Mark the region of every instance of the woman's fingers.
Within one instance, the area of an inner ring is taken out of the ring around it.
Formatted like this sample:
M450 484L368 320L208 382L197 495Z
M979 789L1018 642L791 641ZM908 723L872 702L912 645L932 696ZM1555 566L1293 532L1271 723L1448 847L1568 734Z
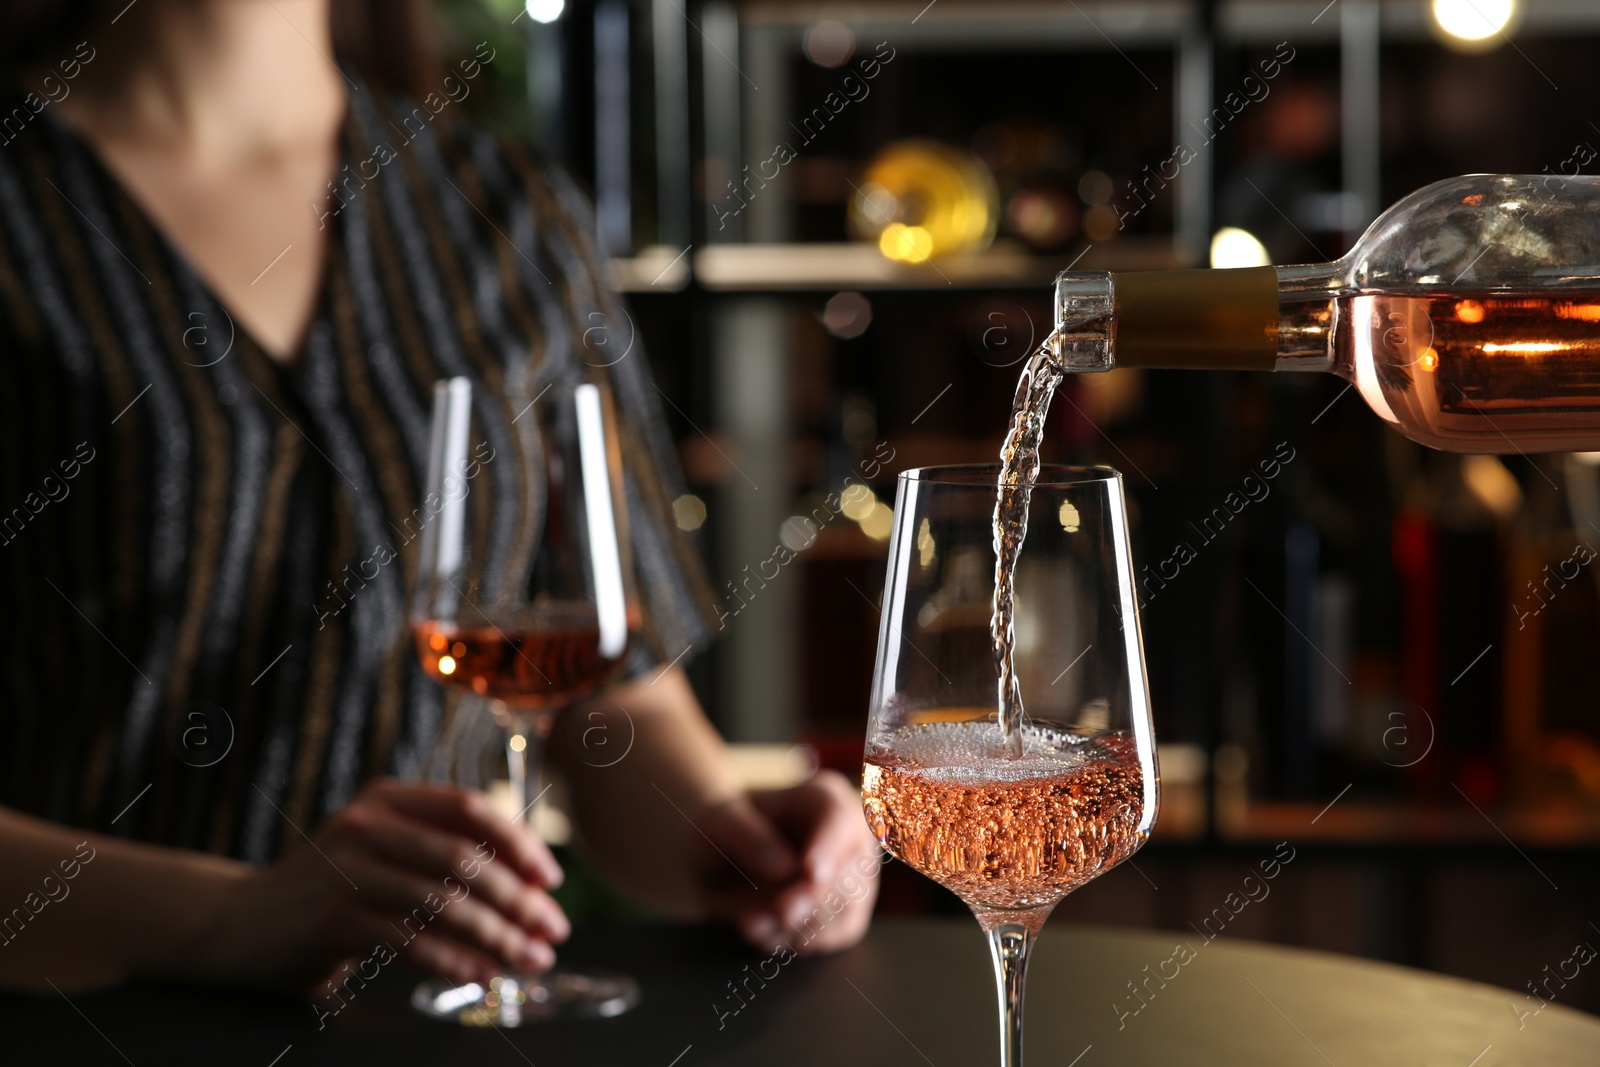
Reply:
M554 951L544 940L532 936L488 903L473 898L464 886L459 890L448 888L431 879L365 854L355 853L346 857L346 869L360 888L359 893L365 908L391 914L393 934L410 941L424 933L445 933L513 967L543 970L554 964Z
M482 863L501 861L507 863L525 879L547 887L559 886L563 873L547 848L526 827L513 822L499 813L484 793L449 786L381 780L372 784L364 793L405 815L468 838L483 845L477 858Z
M712 880L724 882L731 888L743 888L758 892L774 889L796 873L797 855L772 822L752 805L750 798L741 795L713 805L703 810L695 823L716 852L706 857L708 871L713 872ZM714 877L719 868L723 878Z
M375 854L386 860L439 880L439 891L449 890L458 894L463 891L495 908L530 935L558 943L570 936L570 925L558 904L547 894L531 886L507 866L496 862L484 863L477 861L474 846L465 838L450 834L387 811L374 817L365 841Z
M801 952L833 951L854 944L866 931L876 894L879 849L862 819L856 794L840 774L825 772L793 788L752 794L750 811L776 835L781 834L797 847L801 856L796 876L767 888L760 894L709 894L711 908L734 919L743 937L767 952L784 943Z
M876 862L868 861L870 876L858 878L843 875L833 887L819 892L805 881L791 884L772 897L733 913L735 925L744 939L762 951L771 952L785 944L801 954L835 951L855 944L864 934L870 922L875 894Z
M875 884L870 887L855 882L858 887L852 893L834 889L819 895L806 886L795 886L778 897L776 908L791 936L790 945L801 954L836 951L858 943L870 924L875 896Z
M877 848L863 819L856 795L842 775L825 769L809 780L789 789L765 791L751 795L753 804L784 832L800 849L806 875L815 890L823 892L859 857L870 854Z
M430 932L424 932L416 937L401 950L402 957L421 969L458 984L473 982L486 983L505 969L492 957L453 938Z

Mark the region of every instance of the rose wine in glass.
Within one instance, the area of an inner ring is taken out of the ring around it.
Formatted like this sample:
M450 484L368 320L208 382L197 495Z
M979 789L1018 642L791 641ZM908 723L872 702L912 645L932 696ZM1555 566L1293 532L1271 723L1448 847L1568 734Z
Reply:
M1024 986L1029 949L1052 909L1065 895L1131 856L1146 840L1158 807L1158 778L1120 475L1106 468L1041 467L1021 483L1020 527L997 542L1010 546L1004 620L996 624L996 465L909 470L900 476L863 772L864 809L869 824L889 853L953 891L969 905L989 939L999 993L1002 1067L1021 1065ZM999 667L996 634L1004 632L1005 668ZM1012 723L1002 714L1009 693Z
M460 687L526 712L556 708L594 692L617 675L621 660L607 658L600 651L598 626L579 617L566 620L506 620L499 624L457 627L430 620L418 624L412 631L424 671L441 684Z
M551 381L532 402L504 405L486 393L475 396L469 379L457 378L436 385L422 531L421 565L411 619L412 638L424 671L447 687L487 700L508 736L505 747L513 801L531 823L543 744L556 712L597 692L620 675L639 620L623 506L620 459L606 392L596 383ZM542 975L504 974L484 983L423 982L412 995L418 1011L472 1025L516 1026L532 1021L617 1015L638 1003L638 984L624 976L557 969ZM515 490L505 499L475 509L478 479ZM511 449L486 449L485 421L497 419L496 436Z

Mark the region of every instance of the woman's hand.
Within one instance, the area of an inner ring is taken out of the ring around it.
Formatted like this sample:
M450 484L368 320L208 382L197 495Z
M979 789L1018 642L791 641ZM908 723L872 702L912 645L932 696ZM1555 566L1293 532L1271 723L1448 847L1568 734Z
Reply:
M826 952L859 942L869 924L883 855L866 825L858 795L842 775L827 770L789 789L744 792L737 782L723 742L703 714L681 667L671 667L615 688L569 710L553 732L552 757L565 776L578 843L612 883L640 902L687 919L715 918L733 924L750 942L769 952L786 945L798 952ZM597 736L619 741L619 754L594 752L589 741Z
M561 884L561 870L545 846L526 827L499 814L482 793L451 787L380 780L372 783L322 827L306 847L293 848L278 864L243 875L223 891L199 940L184 951L196 954L199 971L230 982L322 993L322 985L350 964L366 971L397 956L424 970L456 982L481 981L505 969L542 972L554 963L553 944L566 940L570 927L558 904L543 890Z
M703 811L695 821L712 847L704 847L698 861L705 902L711 916L730 922L756 947L772 953L784 944L801 954L834 951L854 945L864 934L871 918L883 853L864 822L858 796L841 774L824 770L806 782L788 789L754 792L717 803Z

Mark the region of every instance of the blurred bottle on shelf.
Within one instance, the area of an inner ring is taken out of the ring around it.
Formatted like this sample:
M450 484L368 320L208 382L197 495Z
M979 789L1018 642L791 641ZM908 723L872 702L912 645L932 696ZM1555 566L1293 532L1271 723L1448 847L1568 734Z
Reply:
M929 140L908 140L893 143L872 158L849 204L850 229L861 239L875 243L885 257L912 264L948 254L981 250L993 240L998 218L998 194L993 176L980 160L948 145Z
M1506 654L1501 616L1506 600L1506 530L1521 504L1522 492L1516 480L1496 457L1429 454L1396 513L1393 526L1395 568L1402 590L1401 694L1406 705L1399 725L1411 750L1391 764L1405 771L1415 792L1441 800L1456 787L1478 804L1498 803L1504 783L1501 677Z
M1007 230L1021 239L1032 249L1043 252L1060 250L1079 234L1081 221L1079 207L1070 194L1047 182L1034 182L1020 188L1009 197L1006 204L1005 218Z
M1356 649L1355 584L1339 563L1326 528L1305 508L1303 517L1292 522L1284 533L1284 614L1294 626L1285 636L1285 785L1289 795L1303 798L1322 794L1336 780L1347 777L1351 766L1358 670Z
M1291 519L1283 533L1283 614L1290 627L1283 634L1285 716L1282 759L1283 785L1287 796L1303 798L1317 794L1318 703L1322 693L1322 676L1329 671L1340 673L1346 642L1342 633L1324 634L1321 604L1322 537L1315 524L1302 516Z
M988 166L995 177L1003 206L999 222L1001 233L1016 238L1035 252L1055 252L1067 248L1085 230L1086 212L1093 213L1102 230L1107 220L1115 233L1117 217L1107 205L1112 197L1112 179L1100 171L1082 172L1076 132L1057 124L1031 119L1012 119L990 123L973 135L973 151Z
M1503 725L1510 791L1516 800L1529 803L1578 800L1600 803L1600 726L1593 718L1594 658L1600 647L1600 573L1594 564L1600 544L1600 455L1572 454L1538 469L1543 477L1529 480L1528 502L1512 532L1508 555L1509 585L1504 626L1506 669L1503 703Z

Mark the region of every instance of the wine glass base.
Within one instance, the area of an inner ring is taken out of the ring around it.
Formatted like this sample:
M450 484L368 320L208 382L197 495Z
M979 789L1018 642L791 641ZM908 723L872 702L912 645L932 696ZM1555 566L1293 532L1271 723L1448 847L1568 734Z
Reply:
M415 988L410 1002L422 1014L471 1026L515 1027L549 1021L606 1018L622 1014L637 1005L641 996L637 981L628 976L606 972L556 969L539 975L507 975L494 978L488 983L457 985L440 980L423 981Z

